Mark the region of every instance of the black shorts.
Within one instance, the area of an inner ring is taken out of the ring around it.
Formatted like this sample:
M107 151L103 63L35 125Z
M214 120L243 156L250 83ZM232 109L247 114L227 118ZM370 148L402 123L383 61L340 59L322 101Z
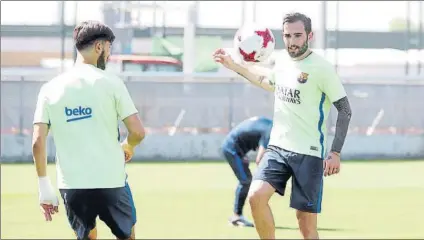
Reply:
M285 150L275 146L269 146L264 154L260 163L254 175L254 180L262 180L267 182L275 188L277 193L283 196L286 188L287 181L292 177L292 190L290 202L290 207L304 212L319 213L321 212L321 206L323 187L323 159L313 156L300 154Z
M125 187L104 189L60 189L60 192L63 199L69 223L77 235L78 239L87 239L90 231L95 228L97 216L109 227L114 235L120 239L126 239L130 237L132 228L136 221L136 212L130 188L127 183Z

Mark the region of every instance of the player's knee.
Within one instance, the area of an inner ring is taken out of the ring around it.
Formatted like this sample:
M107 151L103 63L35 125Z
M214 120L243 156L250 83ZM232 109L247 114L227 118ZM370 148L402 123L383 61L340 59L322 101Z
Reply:
M245 188L249 188L251 184L251 179L246 179L248 180L244 180L240 181L240 184Z
M249 202L251 207L254 208L258 207L262 205L266 205L268 202L265 196L262 192L258 190L253 190L255 191L249 191L248 198Z
M297 210L299 211L296 211L296 214L298 221L299 228L301 233L305 239L316 239L318 238L317 234L317 214L315 213L310 213L301 211Z
M253 181L250 187L248 195L248 199L251 206L253 208L263 205L267 205L269 200L272 195L273 191L271 193L271 189L269 189L267 185L266 183L265 185L263 181Z

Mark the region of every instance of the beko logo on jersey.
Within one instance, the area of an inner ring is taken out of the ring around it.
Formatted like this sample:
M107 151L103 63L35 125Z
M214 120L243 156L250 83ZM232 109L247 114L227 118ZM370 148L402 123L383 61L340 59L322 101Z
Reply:
M79 106L80 107L75 108L71 108L65 107L65 113L68 119L67 118L67 122L77 121L80 120L90 118L92 117L92 108Z
M277 86L276 89L276 93L278 98L283 101L286 102L297 104L301 104L300 94L300 90L290 88L281 86Z

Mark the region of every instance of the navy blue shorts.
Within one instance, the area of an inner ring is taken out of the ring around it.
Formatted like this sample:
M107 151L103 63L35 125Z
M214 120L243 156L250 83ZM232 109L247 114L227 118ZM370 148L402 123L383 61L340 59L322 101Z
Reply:
M102 189L60 189L60 192L63 199L69 223L76 234L78 239L87 239L90 231L96 227L96 218L98 217L110 228L112 233L119 239L128 239L131 235L131 231L136 222L136 210L129 185L126 183L125 187Z
M275 188L277 193L283 197L287 182L292 176L292 189L290 203L290 207L301 211L313 213L321 213L321 206L323 187L323 159L313 156L300 154L285 150L275 146L269 146L264 154L260 163L254 175L253 180L262 180L267 182Z

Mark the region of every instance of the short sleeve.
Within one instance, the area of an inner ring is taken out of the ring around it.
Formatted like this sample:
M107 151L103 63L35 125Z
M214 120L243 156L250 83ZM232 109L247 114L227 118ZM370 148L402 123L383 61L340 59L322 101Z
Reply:
M346 96L346 93L343 85L338 75L335 70L331 67L327 67L329 68L323 68L322 72L321 85L321 89L325 95L329 98L330 102L332 102L333 103Z
M121 79L117 79L118 84L116 88L115 89L115 93L116 109L120 120L123 120L129 116L134 114L138 112L127 89L124 83Z
M266 134L262 136L259 141L259 146L262 146L263 148L267 148L269 141L269 134Z
M48 101L46 89L45 85L43 85L40 90L38 95L38 99L36 105L33 122L33 124L40 123L50 124L50 120L48 108Z
M264 131L264 135L263 133L259 141L259 146L261 146L265 148L267 148L269 143L270 137L270 131Z

